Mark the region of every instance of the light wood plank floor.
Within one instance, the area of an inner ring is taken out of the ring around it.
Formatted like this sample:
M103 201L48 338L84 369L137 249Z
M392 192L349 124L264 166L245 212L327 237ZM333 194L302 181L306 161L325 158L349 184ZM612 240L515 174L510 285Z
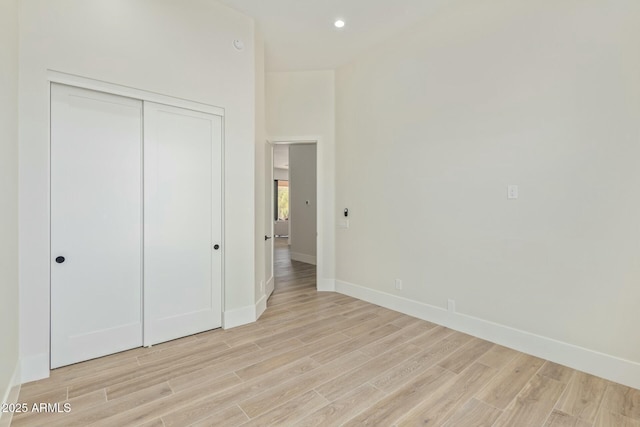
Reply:
M591 426L640 427L640 391L632 389L460 333L339 294L315 292L315 267L289 260L286 244L279 243L276 256L277 272L276 289L262 318L254 324L229 330L211 331L149 348L141 348L55 370L48 379L23 385L19 402L63 402L71 404L70 414L34 413L16 414L12 426L262 426L273 425L296 426L413 426Z

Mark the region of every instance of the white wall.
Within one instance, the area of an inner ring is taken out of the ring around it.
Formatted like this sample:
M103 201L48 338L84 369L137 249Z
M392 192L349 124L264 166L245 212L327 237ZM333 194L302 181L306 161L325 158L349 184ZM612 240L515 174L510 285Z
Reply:
M274 168L274 179L279 180L283 180L288 181L289 179L289 171L288 169L278 168Z
M317 202L317 183L316 179L317 171L316 164L317 160L316 151L316 144L299 144L289 146L289 165L290 169L289 194L290 215L289 220L290 233L289 235L291 259L316 264Z
M255 84L254 29L252 20L215 2L204 0L192 0L187 3L165 0L25 0L20 2L20 229L21 355L26 381L48 375L49 323L49 237L48 88L45 70L50 69L218 106L225 108L225 240L224 244L226 288L225 293L225 316L254 307L254 242ZM242 39L246 47L241 53L231 45L233 39Z
M318 221L318 253L319 277L318 290L333 290L334 262L335 217L333 213L335 209L335 115L334 71L308 71L306 72L268 72L266 78L266 102L267 134L270 139L294 139L299 138L320 139L317 146L319 161L318 178L322 192L318 194L318 205L320 209Z
M640 181L640 25L640 3L634 0L582 1L463 0L446 3L438 14L336 72L337 113L337 206L351 208L350 229L339 230L336 239L336 280L361 287L362 292L385 293L444 309L448 299L454 299L459 313L550 340L564 349L575 345L594 358L604 355L590 370L640 387L640 340L635 339L640 321L640 193L634 184ZM519 184L520 199L507 201L507 184ZM578 357L564 357L575 366L584 367ZM403 279L404 290L396 291L393 279Z
M1 202L0 217L0 323L2 330L0 337L0 398L0 402L7 402L7 397L18 362L18 193L18 0L1 0L0 5L0 198ZM9 415L0 413L0 426Z
M265 96L265 59L264 40L261 32L256 27L255 36L255 158L255 233L254 237L255 243L255 276L254 283L255 303L261 302L259 312L255 314L259 316L266 307L265 285L271 273L267 268L267 258L271 261L271 251L263 237L272 232L267 221L266 196L265 192L267 179L267 173L265 157L267 145L266 138Z

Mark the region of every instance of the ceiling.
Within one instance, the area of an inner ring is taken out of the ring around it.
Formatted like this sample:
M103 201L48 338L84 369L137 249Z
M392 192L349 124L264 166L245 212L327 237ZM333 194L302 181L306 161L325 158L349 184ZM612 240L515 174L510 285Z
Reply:
M290 71L334 69L348 62L355 57L404 29L415 24L434 11L444 0L217 0L255 19L265 38L266 71ZM333 24L338 17L346 22L345 28L336 29Z

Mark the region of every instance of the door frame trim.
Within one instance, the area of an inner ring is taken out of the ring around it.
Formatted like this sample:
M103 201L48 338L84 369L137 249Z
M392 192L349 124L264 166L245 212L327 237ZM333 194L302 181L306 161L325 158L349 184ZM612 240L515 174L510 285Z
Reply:
M267 216L269 219L265 232L273 238L269 241L271 256L270 265L270 275L265 274L264 281L264 285L261 293L268 299L272 294L274 290L275 284L275 234L273 217L275 204L274 199L275 195L274 190L274 144L266 138L265 140L265 156L268 156L270 160L268 170L265 175L268 181L265 185L269 187L269 194L267 196L269 201L268 205L269 205ZM265 310L266 308L266 300L265 302Z
M316 190L317 194L316 205L317 212L316 265L316 287L317 291L335 291L334 282L331 277L323 277L323 273L327 265L332 265L325 259L324 250L332 247L333 228L329 229L325 229L325 223L331 218L326 215L332 215L331 205L325 196L327 177L327 166L324 159L325 159L327 148L321 136L317 135L305 135L301 136L280 136L268 138L268 142L273 146L278 145L316 144ZM331 189L331 197L335 197L335 191ZM273 211L271 211L267 214L272 215Z

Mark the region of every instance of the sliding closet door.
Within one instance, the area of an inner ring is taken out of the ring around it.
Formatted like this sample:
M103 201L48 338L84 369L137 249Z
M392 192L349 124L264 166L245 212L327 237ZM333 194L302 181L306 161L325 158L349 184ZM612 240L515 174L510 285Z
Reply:
M145 346L216 328L221 326L222 212L222 119L218 116L164 105L145 102L144 107L144 175L145 179L144 242Z
M60 85L52 84L51 95L51 367L54 368L132 348L142 346L142 269L142 101Z

